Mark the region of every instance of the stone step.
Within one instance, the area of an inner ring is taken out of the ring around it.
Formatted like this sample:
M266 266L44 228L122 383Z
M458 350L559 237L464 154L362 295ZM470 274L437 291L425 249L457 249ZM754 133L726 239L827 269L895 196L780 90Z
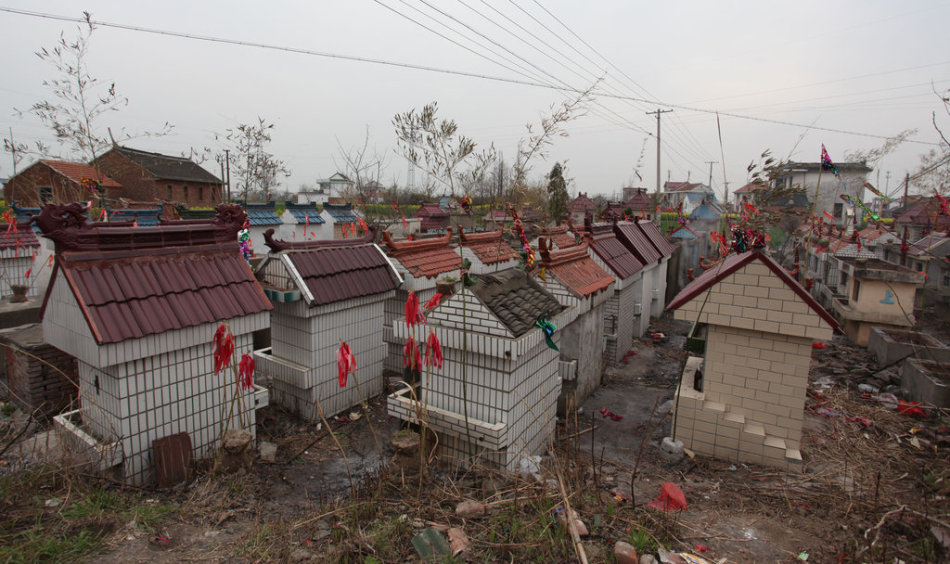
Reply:
M787 449L786 444L784 439L779 437L773 436L766 436L763 442L764 446L769 447L785 450Z
M787 461L792 464L797 464L799 465L803 463L801 452L797 449L790 448L786 450L785 456Z

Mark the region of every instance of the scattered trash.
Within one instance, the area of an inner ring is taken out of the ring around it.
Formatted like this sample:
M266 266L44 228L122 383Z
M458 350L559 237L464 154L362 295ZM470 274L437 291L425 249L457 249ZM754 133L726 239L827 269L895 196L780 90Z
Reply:
M876 394L880 391L878 387L869 384L863 383L858 385L858 390L862 392L872 394Z
M617 541L614 546L614 555L618 564L639 564L639 558L635 548L631 545L623 541Z
M583 537L589 536L588 529L575 510L571 509L570 511L571 519L577 532L578 536ZM567 513L562 506L555 510L557 522L568 531L569 525L567 519Z
M522 457L518 466L518 472L522 474L532 475L535 478L540 480L540 469L541 457L537 454L532 456Z
M809 557L809 555L806 551L802 551L797 555L797 559L801 561L807 561Z
M412 538L411 543L423 561L440 561L451 555L452 549L438 530L433 528L429 528L424 530L419 534Z
M348 416L351 421L356 421L360 419L362 417L362 413L358 411L351 411Z
M824 417L835 417L839 415L839 413L837 410L822 406L814 410L814 414Z
M345 424L350 422L350 420L347 416L343 415L340 415L335 417L336 422L340 424Z
M459 528L449 528L447 532L452 557L455 557L469 550L470 548L471 542L469 538L463 530Z
M734 472L738 469L737 468L735 465L731 465L728 469L729 471Z
M704 553L708 551L708 546L701 544L697 544L695 547L698 553Z
M897 409L899 412L909 416L925 419L927 418L926 413L919 407L919 402L914 401L910 402L903 400L898 400Z
M711 564L709 560L692 554L686 553L678 553L677 555L687 564Z
M854 416L852 417L844 417L849 421L858 423L865 427L870 427L872 423L868 418L860 416Z
M874 398L881 403L881 407L890 410L897 410L900 400L894 394L890 393L881 393Z
M52 508L60 506L63 502L63 500L59 498L52 498L48 499L44 502L44 506L48 508Z
M659 496L648 504L649 506L662 511L670 511L683 510L687 508L687 503L684 494L680 488L671 482L664 482L661 487L661 492Z
M950 549L950 532L946 528L940 527L935 525L931 527L930 531L938 542L946 549Z
M607 409L606 407L601 407L600 412L604 418L609 418L614 421L619 421L623 419L623 416L615 414Z
M814 341L812 345L812 348L818 350L822 350L827 348L826 344L820 341Z
M463 518L476 518L484 516L486 512L485 504L472 500L465 500L458 504L455 510L456 516Z

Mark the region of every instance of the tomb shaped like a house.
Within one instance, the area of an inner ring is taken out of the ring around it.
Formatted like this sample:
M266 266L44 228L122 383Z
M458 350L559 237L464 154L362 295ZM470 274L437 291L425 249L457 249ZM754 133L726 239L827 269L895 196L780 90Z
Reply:
M673 426L673 438L695 452L739 462L750 462L790 469L801 463L801 430L813 341L830 339L837 323L790 274L761 249L729 256L687 285L668 306L675 318L701 324L697 335L706 337L704 358L690 357L679 386Z
M518 265L519 255L502 237L503 230L499 228L494 231L479 233L466 233L460 228L459 237L460 241L459 250L462 258L470 261L469 271L476 275L504 270Z
M365 400L381 393L383 386L383 362L388 351L383 336L384 301L393 297L400 280L385 254L373 242L374 230L359 238L317 241L282 241L273 239L271 231L266 235L270 253L258 269L265 292L274 303L271 322L271 348L255 351L257 371L266 378L273 402L309 420L320 421L318 402L327 417L360 404L360 392ZM337 356L340 341L348 342L359 369L341 387L338 381Z
M285 211L280 217L284 224L277 233L280 238L295 241L321 240L330 237L321 231L325 221L316 206L316 202L302 203L285 202Z
M98 453L100 468L118 467L120 478L136 485L152 483L157 459L153 457L153 442L185 433L188 438L178 446L190 444L193 458L211 457L216 451L237 383L229 368L215 375L212 339L222 322L233 332L235 357L252 350L252 333L269 327L271 306L241 253L235 236L247 217L239 206L220 205L215 220L171 222L148 228L85 222L79 203L66 206L46 205L34 220L55 244L56 260L42 314L44 340L78 359L80 409L56 418L68 441ZM240 419L253 434L255 427L255 409L267 403L267 390L256 386L244 395L243 411L235 407L228 427L236 428Z
M405 304L410 291L415 293L420 304L425 304L437 291L437 286L442 285L443 293L449 293L452 287L456 287L461 276L461 257L451 245L452 228L448 227L446 234L435 238L428 239L395 241L388 232L383 231L383 238L388 256L403 281L392 298L388 299L385 305L384 324L384 340L387 344L388 352L384 366L387 372L402 377L404 372L404 364L402 356L402 346L404 342L394 336L394 321L405 316Z
M12 295L14 286L19 286L18 291L25 290L24 295L31 297L36 296L38 291L35 283L40 270L48 260L46 256L37 260L41 251L40 242L29 223L19 223L15 220L5 225L0 222L0 270L3 276L3 281L0 287L0 298Z
M549 241L541 237L538 244L540 257L537 274L543 287L554 295L571 313L557 327L561 334L560 357L564 364L562 396L566 399L575 395L578 406L600 383L605 362L604 315L606 303L614 294L615 278L595 263L588 254L589 238L579 245L561 249L552 249Z
M420 219L421 227L422 232L438 232L442 231L449 226L450 215L436 203L423 203L414 215Z
M654 297L658 295L658 284L665 280L665 272L661 272L662 255L635 222L625 221L615 223L613 228L615 236L624 246L642 265L641 274L640 295L635 299L634 308L635 315L634 320L634 335L638 337L643 335L647 331L652 313L652 305Z
M648 220L639 220L634 222L654 247L660 256L651 292L650 315L657 317L661 316L665 307L668 263L675 249L662 234L656 224Z
M559 249L563 248L572 247L578 245L577 237L570 230L570 224L566 221L559 225L553 226L548 226L542 229L540 236L546 238L554 247ZM579 224L585 219L581 218L577 223Z
M282 219L276 214L275 201L260 203L247 203L243 206L248 218L248 231L251 250L255 257L263 256L266 252L266 245L264 237L264 233L269 230L279 228L283 223Z
M590 234L589 254L592 260L605 271L611 274L616 280L614 291L604 306L604 332L606 343L605 355L609 364L619 364L632 345L633 338L643 335L634 331L641 326L640 319L643 315L642 307L638 307L643 294L642 263L618 240L610 223L600 223L594 224L585 220L584 233Z
M427 423L438 436L439 455L444 460L465 463L472 460L515 471L522 459L545 451L554 433L556 420L556 402L560 388L558 353L546 344L544 332L535 323L544 318L559 327L571 313L522 269L512 268L478 277L476 283L445 299L429 313L427 325L407 328L404 316L394 322L395 337L405 344L410 336L424 345L430 330L439 338L444 359L442 368L433 367L422 371L422 382L427 400ZM418 423L417 408L404 386L388 397L389 414L412 423ZM563 344L564 338L555 330L552 341Z

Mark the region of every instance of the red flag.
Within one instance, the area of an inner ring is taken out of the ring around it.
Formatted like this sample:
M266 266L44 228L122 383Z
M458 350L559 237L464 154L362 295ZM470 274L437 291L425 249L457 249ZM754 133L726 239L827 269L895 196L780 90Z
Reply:
M426 322L425 318L420 310L418 298L414 291L409 291L409 294L405 303L405 308L406 323L408 328L411 328L415 325L420 323L424 324Z
M411 336L403 347L404 361L404 366L417 371L421 366L421 357L418 346Z
M349 346L346 342L341 340L337 355L338 371L338 383L341 388L345 387L347 382L347 377L349 373L355 371L357 367L355 359Z
M358 217L358 221L360 226L363 231L369 231L368 227L364 220L360 217Z
M402 221L404 228L404 230L408 232L409 228L408 223L405 217L402 217Z
M430 334L426 343L425 364L429 367L435 366L441 369L443 364L443 357L439 340L433 331L430 328Z
M424 308L427 311L432 309L438 306L440 302L443 297L443 293L437 292L425 303Z
M827 217L829 220L834 221L834 219L835 219L833 215L827 211L822 212L824 213L825 217Z
M244 353L239 364L239 380L238 385L245 390L253 388L253 377L255 362L253 356L246 353Z

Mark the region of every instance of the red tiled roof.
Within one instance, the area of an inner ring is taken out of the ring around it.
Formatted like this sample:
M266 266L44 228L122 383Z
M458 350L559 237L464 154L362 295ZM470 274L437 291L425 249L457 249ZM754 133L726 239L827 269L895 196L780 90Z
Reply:
M45 206L36 222L56 244L58 259L52 276L54 280L61 272L74 295L97 342L102 345L267 311L272 308L239 250L235 236L246 216L239 206L218 206L219 214L214 221L171 222L155 227L106 227L73 221L81 206L75 204L68 206Z
M495 231L483 233L465 233L460 229L460 237L462 245L472 250L479 259L486 264L493 264L513 259L518 258L518 254L502 239L502 228Z
M38 248L40 243L32 227L29 223L17 223L15 229L9 226L5 227L0 222L0 250L4 250L20 248Z
M601 224L592 226L593 235L591 243L591 247L600 259L604 261L620 279L624 280L642 269L643 265L616 237L613 233L611 224Z
M553 275L571 291L582 297L587 297L607 288L614 282L615 278L599 267L588 255L588 247L586 243L565 249L551 250L546 249L547 242L543 237L539 243L542 258L538 265L545 268L548 273Z
M558 226L548 227L543 230L542 235L546 237L551 241L559 248L566 248L576 246L578 243L576 237L572 234L568 232L568 225L564 223Z
M393 241L389 233L384 231L383 234L384 242L390 250L390 256L401 264L414 277L422 277L433 278L443 273L461 269L461 258L449 245L451 237L451 228L447 228L447 233L442 237L412 241Z
M116 188L121 187L121 184L106 175L98 173L96 169L92 166L87 164L53 160L42 160L42 162L68 178L78 183L84 178L98 179L101 175L101 183L103 187L111 187Z
M643 231L637 226L635 222L617 222L614 227L615 234L620 242L644 265L652 264L659 261L662 256Z
M288 251L287 256L303 280L313 299L311 306L328 304L354 298L382 293L396 288L397 284L388 260L374 244L352 246L315 248L310 250Z
M789 272L764 253L754 250L739 254L734 254L727 257L719 264L707 270L684 288L677 295L668 305L666 309L672 311L693 299L709 288L730 276L737 271L754 260L759 260L764 264L774 273L792 290L817 314L829 324L833 330L840 326L831 315L793 278Z
M642 220L636 223L664 258L671 255L674 249L673 247L660 232L656 225L650 221Z
M637 211L651 209L651 204L650 197L643 192L638 191L626 202L625 206L630 208L634 211Z

